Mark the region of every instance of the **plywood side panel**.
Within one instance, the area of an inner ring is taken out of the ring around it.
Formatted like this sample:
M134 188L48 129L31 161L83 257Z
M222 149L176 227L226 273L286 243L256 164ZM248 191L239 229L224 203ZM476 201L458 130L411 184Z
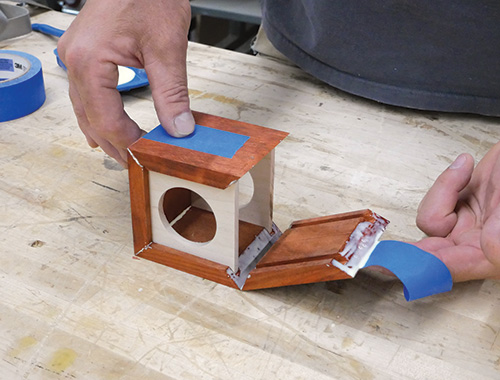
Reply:
M228 266L234 270L238 269L238 187L236 183L226 189L220 189L150 171L149 178L150 209L153 241L160 244ZM201 243L191 241L179 235L170 225L164 214L162 197L168 190L174 188L188 189L199 195L208 203L214 214L217 226L215 236L209 242Z
M249 172L253 181L254 191L253 196L249 203L244 207L240 208L239 213L240 220L259 225L271 232L272 226L273 204L274 166L274 151L272 151L253 168Z

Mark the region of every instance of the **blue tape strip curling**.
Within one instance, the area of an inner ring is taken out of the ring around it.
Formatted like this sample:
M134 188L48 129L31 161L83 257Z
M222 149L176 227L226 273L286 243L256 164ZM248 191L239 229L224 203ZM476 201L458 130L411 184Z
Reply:
M227 158L232 158L236 152L240 149L249 138L248 136L238 134L230 132L203 126L197 124L194 131L191 135L180 138L176 138L169 135L160 125L144 136L143 138L158 142L219 156Z
M41 62L35 57L29 54L23 52L7 50L0 50L0 58L2 62L0 69L0 76L3 80L0 81L0 122L10 121L27 115L35 111L41 107L46 98L43 77ZM12 65L13 69L8 65Z
M450 291L453 285L453 281L450 272L444 263L435 256L413 245L397 241L387 240L379 242L364 267L373 266L380 266L389 270L400 279L404 286L404 294L407 301L410 301L429 296L435 294Z

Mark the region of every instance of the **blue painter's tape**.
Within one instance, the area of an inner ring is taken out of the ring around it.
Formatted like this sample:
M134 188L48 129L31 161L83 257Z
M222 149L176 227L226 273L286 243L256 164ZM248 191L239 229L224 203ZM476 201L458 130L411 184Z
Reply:
M228 158L232 158L237 151L242 147L249 138L248 136L198 125L195 126L195 130L191 135L181 138L177 138L170 136L160 125L154 129L143 137L143 138L171 145Z
M0 71L5 71L14 72L14 64L12 59L2 58L0 58Z
M0 83L0 122L10 121L27 115L40 108L46 99L41 62L35 57L23 52L7 50L0 50L0 59L5 60L5 70L0 68L0 77L4 78ZM14 71L10 70L12 65ZM12 76L8 73L15 73ZM7 64L9 60L13 62Z
M145 70L132 67L126 67L134 72L134 77L130 81L117 85L116 89L120 92L124 92L129 91L133 89L140 88L149 85L149 81ZM57 49L54 49L54 53L56 57L56 60L59 66L65 70L68 70L60 58Z
M404 292L406 300L411 301L435 294L449 291L452 289L453 281L449 270L443 262L433 255L413 245L397 241L385 240L378 243L364 267L373 266L380 266L389 270L400 279L404 286Z
M38 23L34 23L31 25L33 31L36 31L47 35L51 35L56 37L60 37L64 34L64 30L50 26L50 25Z

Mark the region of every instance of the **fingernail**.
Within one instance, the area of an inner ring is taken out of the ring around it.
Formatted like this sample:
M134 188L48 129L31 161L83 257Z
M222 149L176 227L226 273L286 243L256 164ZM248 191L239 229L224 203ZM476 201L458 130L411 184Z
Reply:
M466 160L466 155L464 154L459 155L457 158L449 167L451 169L457 169L461 167L465 164Z
M194 131L194 128L195 122L191 112L184 112L176 117L174 120L174 126L177 132L180 136L186 136L190 134Z

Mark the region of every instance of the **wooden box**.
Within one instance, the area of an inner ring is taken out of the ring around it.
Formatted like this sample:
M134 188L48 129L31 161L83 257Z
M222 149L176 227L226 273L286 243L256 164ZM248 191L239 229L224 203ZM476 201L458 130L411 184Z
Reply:
M353 239L360 239L358 226L363 223L365 234L384 229L388 222L369 210L365 210L295 222L282 234L272 221L274 162L274 149L288 134L283 132L193 111L197 126L194 134L188 138L175 139L167 135L160 126L129 147L129 172L134 248L136 255L231 287L246 290L351 278L345 272L332 264L333 260L346 265L350 259L345 255L346 244ZM243 203L241 197L245 177L250 192Z

